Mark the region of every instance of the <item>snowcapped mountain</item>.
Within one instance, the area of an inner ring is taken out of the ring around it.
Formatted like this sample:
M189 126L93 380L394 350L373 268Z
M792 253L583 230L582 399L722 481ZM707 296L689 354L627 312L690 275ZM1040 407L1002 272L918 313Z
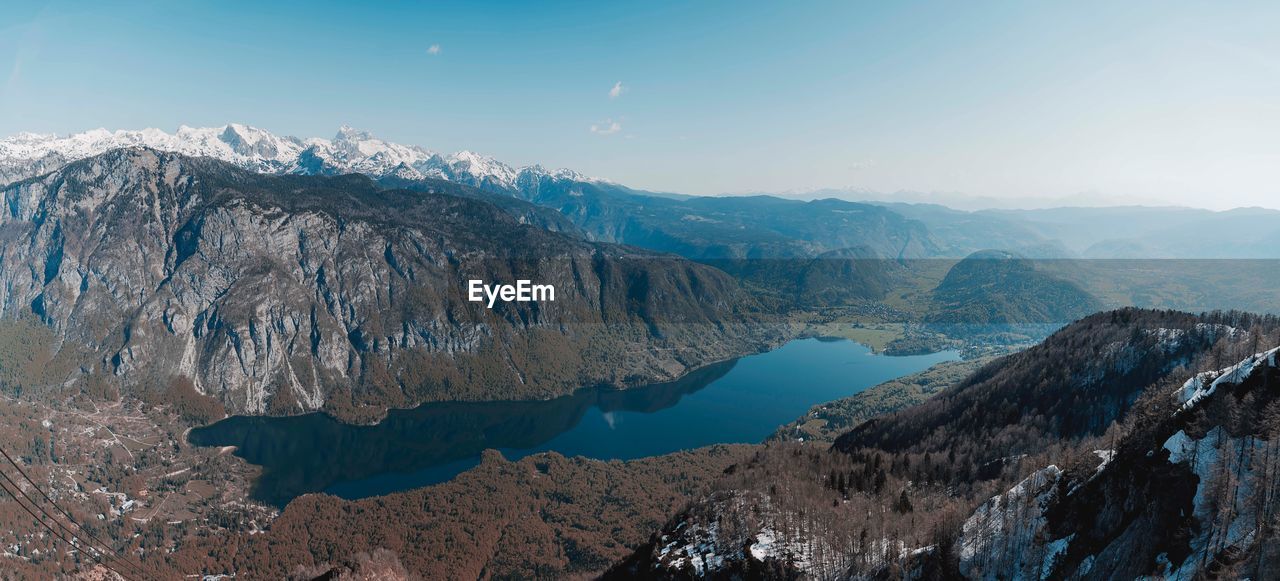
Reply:
M382 140L366 132L343 125L332 139L279 136L258 128L233 123L220 127L196 128L182 126L173 134L157 129L107 131L99 129L68 135L22 133L0 140L0 184L9 183L55 170L65 164L121 147L143 146L162 151L220 159L255 172L279 174L326 175L361 173L375 178L392 177L407 179L437 178L494 191L520 194L522 185L531 186L548 179L578 182L601 182L566 169L550 171L536 165L516 169L488 156L469 151L443 155L416 145L405 145Z
M244 168L266 173L279 173L293 168L300 154L310 146L323 144L322 140L305 141L291 137L279 137L260 129L237 124L231 124L218 128L194 128L182 126L173 135L157 129L111 131L97 129L65 136L46 134L23 133L0 141L0 181L12 181L57 168L44 166L25 173L23 168L35 163L45 166L60 165L122 147L140 146L192 156L211 157L231 162Z

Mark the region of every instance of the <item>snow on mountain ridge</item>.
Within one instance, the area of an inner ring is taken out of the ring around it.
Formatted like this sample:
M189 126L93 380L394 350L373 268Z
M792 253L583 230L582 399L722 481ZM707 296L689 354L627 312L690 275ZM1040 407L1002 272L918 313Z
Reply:
M489 189L516 190L522 176L589 182L604 182L567 169L549 171L538 165L514 168L491 157L467 151L443 155L416 145L404 145L380 139L367 132L343 124L332 139L278 136L268 131L243 124L233 123L218 127L195 128L182 125L172 134L155 128L111 131L101 128L63 136L24 132L0 140L0 184L33 176L66 163L123 147L142 146L189 155L216 158L261 173L326 174L362 173L375 178L393 176L405 179L438 178Z
M1268 367L1275 367L1280 347L1253 355L1230 367L1214 372L1202 372L1187 380L1174 394L1181 404L1178 410L1180 412L1193 408L1196 404L1213 394L1219 386L1237 384L1250 376L1259 364L1263 364Z
M237 124L214 128L196 128L181 126L173 135L155 128L111 131L101 128L64 136L23 133L0 141L0 164L7 166L18 166L24 161L32 162L58 157L64 163L96 155L112 149L141 146L188 155L218 158L255 171L280 172L305 147L301 141L291 137L281 138L262 130Z
M1176 476L1135 465L1133 457L1122 460L1116 450L1094 450L1101 463L1083 480L1076 480L1063 496L1057 486L1064 473L1052 464L979 506L965 522L958 540L961 572L974 579L1014 579L1087 578L1097 562L1114 568L1118 559L1124 559L1125 543L1149 541L1150 532L1135 518L1116 519L1118 535L1107 536L1107 529L1091 530L1088 538L1110 538L1104 543L1077 550L1073 561L1063 560L1077 534L1060 525L1066 519L1082 519L1083 530L1097 526L1095 514L1119 509L1105 505L1109 497L1114 504L1128 501L1116 489L1142 480L1136 473L1156 477L1157 486L1177 491ZM1203 578L1223 555L1248 555L1269 522L1268 509L1259 504L1271 483L1273 469L1263 460L1273 453L1272 442L1247 421L1233 428L1219 422L1196 435L1187 422L1145 457L1154 458L1157 450L1167 451L1169 465L1183 465L1190 474L1191 506L1179 505L1177 511L1189 510L1197 526L1186 528L1186 551L1172 562L1169 551L1156 555L1156 578L1178 581ZM1179 406L1175 415L1205 405L1222 388L1242 385L1258 374L1277 367L1280 347L1253 354L1228 367L1196 374L1170 395ZM1085 485L1110 476L1114 482L1084 493ZM1059 530L1048 527L1048 511L1058 510ZM1068 502L1073 497L1079 501L1073 508ZM1275 390L1264 382L1260 390ZM1080 493L1094 495L1080 501ZM1137 497L1158 506L1152 499Z

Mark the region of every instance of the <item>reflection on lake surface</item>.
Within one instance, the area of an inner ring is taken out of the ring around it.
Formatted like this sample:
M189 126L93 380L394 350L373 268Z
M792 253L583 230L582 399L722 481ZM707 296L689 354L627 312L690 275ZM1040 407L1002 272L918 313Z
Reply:
M202 446L237 446L236 454L264 469L253 490L254 498L280 506L301 494L323 491L350 499L383 494L442 482L477 464L484 448L500 449L509 460L547 450L602 459L631 459L719 443L761 442L779 426L806 412L812 405L851 395L881 382L927 368L934 363L957 358L956 352L904 357L873 355L867 347L844 340L805 339L794 341L774 351L707 366L673 382L625 390L588 389L549 401L430 403L411 410L392 410L384 421L374 426L348 426L322 414L277 418L236 416L190 432L189 442Z

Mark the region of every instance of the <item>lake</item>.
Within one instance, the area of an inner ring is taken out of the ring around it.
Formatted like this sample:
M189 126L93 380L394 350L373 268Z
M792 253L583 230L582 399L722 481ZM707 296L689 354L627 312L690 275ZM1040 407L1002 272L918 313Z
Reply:
M602 459L633 459L720 443L758 443L817 404L849 396L882 382L919 371L939 362L959 359L955 351L913 356L880 356L861 344L841 339L809 338L790 342L776 350L708 366L672 382L624 390L585 389L568 396L546 401L429 403L410 410L392 410L383 422L372 426L348 426L321 413L279 418L235 416L190 432L189 441L196 446L236 446L236 455L264 469L251 494L257 499L280 507L301 494L324 491L350 500L440 483L478 464L481 451L494 447L512 460L543 451Z

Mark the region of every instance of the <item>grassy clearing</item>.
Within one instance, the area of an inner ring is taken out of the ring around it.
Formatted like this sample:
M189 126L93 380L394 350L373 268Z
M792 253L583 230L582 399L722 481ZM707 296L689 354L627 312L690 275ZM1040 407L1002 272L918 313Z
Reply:
M845 338L867 346L876 352L881 352L893 341L905 336L905 326L901 323L870 323L866 324L858 322L837 321L816 325L814 329L819 334L824 336Z

